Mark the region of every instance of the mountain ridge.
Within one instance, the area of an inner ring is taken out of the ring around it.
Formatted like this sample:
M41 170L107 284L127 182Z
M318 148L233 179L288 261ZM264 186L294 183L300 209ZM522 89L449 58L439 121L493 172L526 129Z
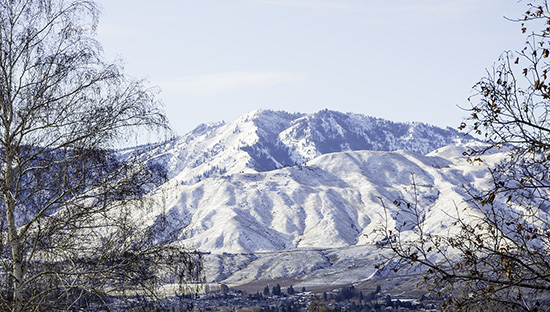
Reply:
M326 111L309 114L256 110L232 121L200 125L187 134L167 142L135 151L156 165L167 169L168 181L149 194L159 205L137 216L156 233L159 241L170 240L171 244L196 249L204 254L208 281L236 285L260 279L297 278L305 285L326 282L328 278L346 281L369 279L376 273L372 266L379 258L379 245L384 243L376 232L384 221L382 216L388 213L389 226L411 220L400 209L390 204L397 200L418 201L418 205L426 210L427 231L436 234L451 231L447 223L457 205L461 206L468 198L467 189L484 185L488 180L487 164L498 161L500 154L486 155L486 164L470 165L462 154L468 147L479 142L452 129L443 129L421 123L398 123L357 114Z
M364 211L367 204L376 208L375 214L382 214L380 199L390 203L407 195L397 189L416 184L420 187L427 187L426 204L431 205L440 195L435 184L434 172L464 162L460 147L474 141L455 130L439 128L421 123L398 123L363 115L325 110L312 114L294 113L266 110L255 110L232 121L200 125L188 134L152 149L147 152L157 164L167 167L169 182L159 189L171 199L165 199L169 229L182 229L175 240L208 252L253 252L275 251L308 247L343 247L365 243L366 232L372 232L374 224L372 211ZM443 147L450 142L456 146L442 158L437 156L423 156L424 152ZM469 184L459 172L446 175L456 183ZM316 241L316 237L323 237L323 245ZM452 192L461 201L464 194L458 195ZM410 179L414 172L415 180Z
M364 115L326 110L311 114L295 113L267 110L255 110L232 121L199 125L190 132L158 146L152 153L157 161L168 169L170 178L177 178L181 183L192 184L209 177L244 172L263 172L302 164L323 154L353 150L370 150L393 151L402 149L424 154L458 140L472 140L473 138L450 128L444 129L422 123L397 123Z

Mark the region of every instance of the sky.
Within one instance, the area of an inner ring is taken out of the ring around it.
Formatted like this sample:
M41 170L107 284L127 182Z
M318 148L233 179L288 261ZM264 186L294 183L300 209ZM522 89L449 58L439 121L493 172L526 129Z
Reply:
M325 109L357 113L402 122L423 122L439 126L456 128L468 113L459 107L467 107L474 86L505 50L520 50L525 39L520 30L520 25L505 18L518 18L526 9L526 1L506 0L208 0L96 0L102 11L97 37L102 44L106 57L111 60L123 58L128 76L148 79L149 85L160 89L158 96L176 133L182 135L203 123L232 120L255 109L268 109L310 113Z

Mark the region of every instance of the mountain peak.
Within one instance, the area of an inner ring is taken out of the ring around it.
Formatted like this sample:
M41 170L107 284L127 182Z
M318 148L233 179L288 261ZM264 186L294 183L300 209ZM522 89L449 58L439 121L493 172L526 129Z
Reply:
M444 129L421 123L399 123L359 114L338 112L326 109L315 113L309 114L261 109L257 109L229 122L222 122L199 125L192 131L181 137L169 147L165 146L161 161L170 167L171 177L177 176L181 183L192 184L209 177L242 172L263 172L289 166L300 165L323 154L346 151L361 150L391 151L404 150L425 154L449 144L455 140L466 136L453 129Z
M430 234L446 230L448 217L456 207L448 203L463 203L468 193L458 186L481 184L487 178L485 165L470 166L461 154L471 138L449 128L443 129L422 123L398 123L365 115L325 110L310 114L294 113L261 109L250 112L232 121L200 125L183 137L143 150L158 165L167 170L169 180L149 194L163 203L145 212L143 217L160 239L166 240L169 232L174 243L199 248L208 258L208 280L228 284L252 279L305 277L315 281L320 275L334 280L335 275L356 279L359 273L368 278L374 274L373 257L379 258L380 237L371 234L378 230L385 207L382 202L390 203L396 200L416 201L429 212L426 220ZM389 205L389 223L410 223L407 214L400 214L399 208ZM341 269L354 267L361 265L352 273ZM417 186L412 194L410 187L413 183Z

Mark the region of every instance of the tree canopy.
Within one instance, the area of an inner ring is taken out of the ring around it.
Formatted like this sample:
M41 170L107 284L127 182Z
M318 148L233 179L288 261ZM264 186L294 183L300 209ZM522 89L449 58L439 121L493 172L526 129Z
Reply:
M396 256L396 268L410 267L423 268L426 281L430 282L435 292L449 297L449 304L459 308L470 309L474 307L487 310L507 309L533 311L547 309L550 296L550 221L549 213L550 187L549 171L550 167L550 86L548 78L550 67L550 8L547 0L526 1L526 10L520 18L515 20L526 39L523 48L518 51L506 51L480 81L474 87L475 94L470 99L471 107L467 109L470 115L459 127L485 139L485 145L471 149L466 153L472 163L483 162L483 155L494 152L503 152L507 156L495 165L489 167L491 178L489 187L482 189L468 188L471 199L465 206L472 208L475 213L469 214L458 205L451 222L458 230L455 235L446 234L433 235L424 230L426 210L412 202L395 201L397 205L414 216L412 230L415 235L413 240L403 240L398 228L384 228L386 240Z
M0 309L5 311L58 310L83 309L102 306L109 307L128 297L153 298L161 281L182 285L187 281L200 279L200 263L198 255L160 241L132 215L133 211L159 204L142 198L146 191L159 180L159 171L135 157L119 157L113 148L141 129L168 129L167 119L153 92L142 80L130 79L124 74L120 65L104 60L101 45L93 37L99 18L99 10L92 0L0 0L0 266Z

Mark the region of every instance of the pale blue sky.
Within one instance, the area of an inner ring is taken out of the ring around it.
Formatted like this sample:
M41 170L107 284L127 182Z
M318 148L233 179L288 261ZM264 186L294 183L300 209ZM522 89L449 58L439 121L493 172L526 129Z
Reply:
M513 0L219 0L97 0L103 11L97 36L109 58L123 57L127 74L137 77L146 77L152 85L160 87L160 95L171 123L177 133L184 134L200 123L232 119L257 108L283 110L294 112L314 112L325 108L347 112L354 112L397 121L420 121L442 126L457 127L465 114L456 105L466 106L472 87L504 50L519 50L524 40L518 24L507 21L502 16L517 17L525 10L525 3Z

